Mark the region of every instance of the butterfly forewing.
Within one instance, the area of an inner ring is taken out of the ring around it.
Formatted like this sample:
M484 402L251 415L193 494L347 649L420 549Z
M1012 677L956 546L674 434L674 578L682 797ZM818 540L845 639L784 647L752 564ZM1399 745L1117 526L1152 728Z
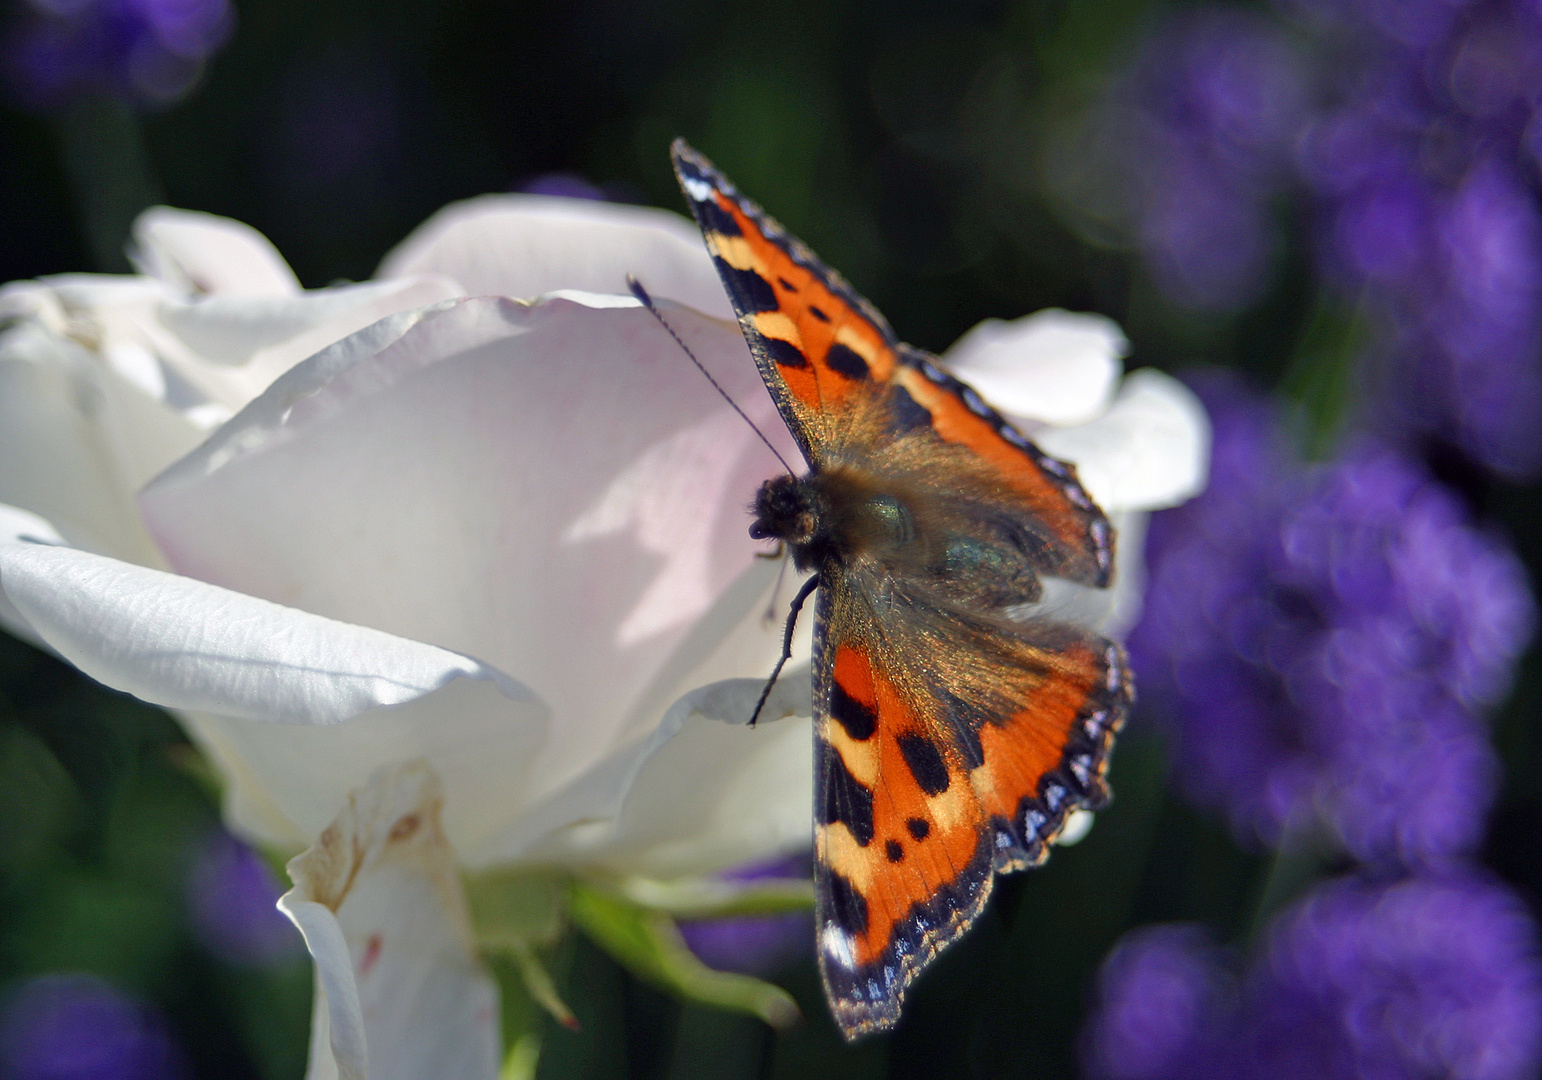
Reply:
M1078 484L1073 468L1042 453L965 385L942 372L927 353L899 343L884 318L840 276L742 194L705 158L678 139L672 149L676 172L718 268L765 383L809 462L816 468L864 438L863 452L872 453L871 426L854 422L854 416L882 406L898 428L925 423L944 441L965 446L991 467L1054 541L1043 554L1042 571L1089 585L1106 586L1113 566L1113 535L1106 518Z

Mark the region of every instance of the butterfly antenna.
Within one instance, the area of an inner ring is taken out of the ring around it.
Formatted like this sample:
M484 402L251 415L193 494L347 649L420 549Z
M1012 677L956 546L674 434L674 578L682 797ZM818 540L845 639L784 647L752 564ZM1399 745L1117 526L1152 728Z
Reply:
M785 663L790 659L792 651L792 640L798 616L804 603L820 582L820 577L816 574L804 583L792 601L785 627L782 654L761 693L749 722L750 726L754 726Z
M627 281L630 291L670 335L717 392L750 427L776 458L788 474L795 472L757 425L747 415L699 360L654 304L650 296L640 282L629 273Z

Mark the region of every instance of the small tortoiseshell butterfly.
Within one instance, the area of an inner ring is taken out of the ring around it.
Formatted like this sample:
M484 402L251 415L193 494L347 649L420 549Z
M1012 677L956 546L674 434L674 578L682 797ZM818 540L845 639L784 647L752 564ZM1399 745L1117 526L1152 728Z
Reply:
M940 370L932 356L897 341L886 320L839 276L738 191L711 163L679 139L672 148L674 165L766 385L810 467L805 476L770 479L755 496L753 537L784 541L798 570L814 572L819 590L814 641L816 933L819 966L835 1019L847 1040L897 1023L906 987L936 954L966 931L987 901L995 875L1040 864L1071 810L1105 804L1107 757L1133 694L1121 647L1082 629L1023 615L1041 596L1041 574L1099 588L1110 584L1115 541L1108 520L1080 486L1073 467L1042 453L966 385Z

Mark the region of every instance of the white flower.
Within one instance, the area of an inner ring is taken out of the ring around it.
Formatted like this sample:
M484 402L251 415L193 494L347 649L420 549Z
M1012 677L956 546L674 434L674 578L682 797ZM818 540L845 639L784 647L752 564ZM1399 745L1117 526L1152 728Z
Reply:
M138 222L140 277L73 276L7 286L0 303L0 479L0 620L103 682L174 711L227 779L226 819L250 840L298 851L329 827L369 836L400 798L442 805L443 841L464 868L559 864L579 873L677 881L808 844L812 796L808 720L808 706L807 637L757 728L741 724L780 648L782 611L795 587L747 536L746 502L778 463L624 288L628 272L647 284L678 334L790 461L795 451L755 370L694 227L665 211L504 195L448 207L387 258L377 281L304 293L266 240L235 222L159 209ZM943 360L1002 402L1048 450L1077 462L1089 489L1123 525L1122 572L1138 583L1138 512L1185 499L1202 484L1206 426L1198 406L1175 382L1150 372L1117 381L1122 339L1106 320L1047 313L973 331ZM355 975L296 913L326 971L333 1035L313 1048L313 1074L364 1069L364 1050L336 1027L337 989ZM1123 586L1111 596L1060 595L1051 600L1102 626L1127 625L1139 590ZM286 904L291 913L325 910L318 872L296 863L304 879ZM383 1061L376 1039L411 1039L409 1020L369 1027L370 1060ZM465 918L459 897L421 883L435 891L445 927ZM463 968L463 1003L486 991L473 962ZM415 878L443 883L442 858ZM381 901L353 921L372 919L396 901Z

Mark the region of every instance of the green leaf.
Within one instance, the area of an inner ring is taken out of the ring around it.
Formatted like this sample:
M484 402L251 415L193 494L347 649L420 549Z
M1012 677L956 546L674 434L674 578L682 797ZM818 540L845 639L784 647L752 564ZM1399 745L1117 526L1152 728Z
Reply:
M802 1017L792 997L775 985L749 976L717 971L704 965L688 948L670 916L643 907L616 892L582 882L574 884L570 911L573 921L598 945L642 979L690 1000L728 1010L755 1015L773 1027L788 1027Z

